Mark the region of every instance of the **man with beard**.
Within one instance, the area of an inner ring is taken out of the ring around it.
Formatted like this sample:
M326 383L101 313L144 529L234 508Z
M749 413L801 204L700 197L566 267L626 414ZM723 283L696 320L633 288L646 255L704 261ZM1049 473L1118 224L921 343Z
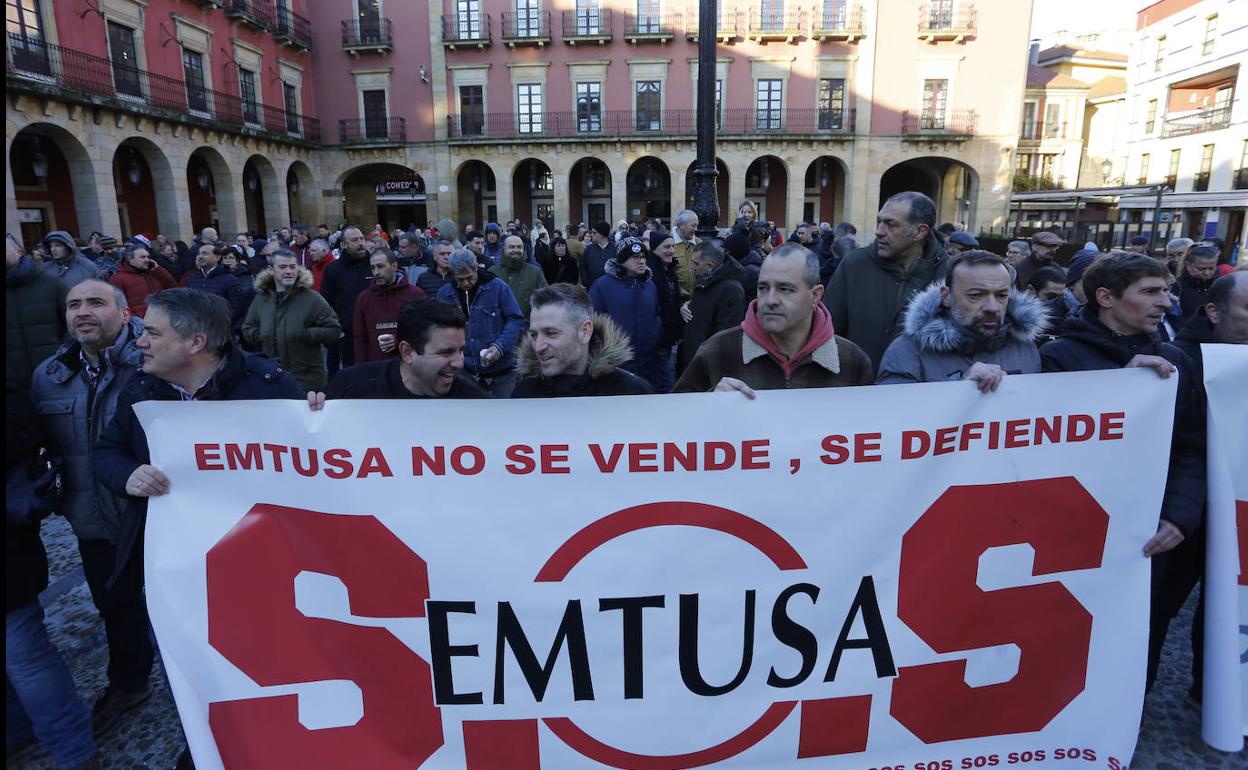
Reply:
M343 327L344 337L329 348L328 367L330 377L340 366L349 368L354 362L353 326L355 315L355 307L358 297L370 284L372 275L365 235L358 227L351 226L344 229L340 241L340 257L325 268L321 286L321 293L333 309Z
M108 282L124 292L132 315L142 318L146 312L148 297L164 289L176 287L177 283L173 276L153 259L149 249L140 245L130 245L125 250L118 270Z
M934 284L911 300L905 319L905 333L894 340L884 354L876 380L877 384L889 384L967 380L975 383L981 392L994 392L1007 374L1037 373L1040 369L1040 358L1036 340L1045 327L1044 303L1026 293L1011 289L1011 274L1001 258L987 251L972 250L960 253L951 260L943 284Z
M756 390L870 385L873 381L871 362L862 349L850 341L835 334L829 312L821 303L823 286L818 283L820 263L818 257L798 244L786 244L768 255L760 271L756 299L748 306L744 320L738 327L719 332L701 346L674 388L674 392L736 391L753 400Z
M521 378L512 394L512 398L535 398L647 394L654 392L648 382L620 367L634 357L628 338L608 316L594 313L588 294L583 287L561 283L537 290L532 297L532 309L528 334L521 344L517 359L517 373Z
M327 399L468 398L489 398L488 394L472 378L465 375L466 322L462 313L455 305L432 299L406 301L399 311L396 331L398 356L387 360L360 365L342 371L332 381L326 393L308 393L309 406L317 411Z
M534 292L548 284L541 269L527 261L523 237L513 234L505 237L503 241L503 250L497 263L488 270L508 285L514 295L523 315L527 318L530 308L530 298Z

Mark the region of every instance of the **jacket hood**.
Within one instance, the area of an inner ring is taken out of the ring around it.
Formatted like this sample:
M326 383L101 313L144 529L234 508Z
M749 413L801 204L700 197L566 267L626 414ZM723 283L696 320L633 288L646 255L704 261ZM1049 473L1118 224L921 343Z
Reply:
M272 274L271 269L265 269L256 276L254 280L254 287L259 292L271 291L276 293L276 281ZM310 271L301 266L297 268L297 277L293 288L298 289L305 288L310 289L313 285L313 277Z
M435 225L439 238L443 238L455 241L460 241L460 234L458 229L454 222L447 217L438 221Z
M946 259L944 247L933 231L928 234L923 246L923 251L919 261L926 261L936 266ZM878 242L873 241L867 248L871 260L887 273L900 276L903 272L901 266L894 262L880 258L878 250Z
M49 244L53 242L58 242L64 244L74 255L79 254L76 242L70 233L66 231L59 230L49 233L45 238L45 242Z
M937 282L913 297L906 312L905 330L922 350L945 353L979 347L984 341L956 322L941 304L941 283ZM1007 339L1024 343L1036 341L1048 324L1048 315L1044 303L1022 292L1010 290L1003 325L997 336L1003 344Z
M641 277L635 278L626 275L616 258L612 257L606 263L604 267L604 273L610 276L626 282L638 281L643 283L651 279L651 271L648 264L645 265L645 271Z
M366 290L372 294L384 295L395 291L401 289L408 284L405 270L397 270L394 283L382 285L375 280L369 282Z
M592 317L593 331L589 347L589 378L596 379L608 374L633 359L633 349L628 335L606 314L596 314ZM526 334L517 349L516 373L521 377L540 376L540 367L530 339Z
M487 234L492 232L501 235L502 229L500 225L496 223L492 222L486 225L483 232Z
M137 316L131 315L115 343L103 352L104 358L108 361L110 366L138 366L142 360L142 353L136 346L137 339L143 334L143 321ZM73 376L81 369L79 354L81 347L79 343L71 338L60 346L54 355L47 360L45 372L53 382L63 383Z

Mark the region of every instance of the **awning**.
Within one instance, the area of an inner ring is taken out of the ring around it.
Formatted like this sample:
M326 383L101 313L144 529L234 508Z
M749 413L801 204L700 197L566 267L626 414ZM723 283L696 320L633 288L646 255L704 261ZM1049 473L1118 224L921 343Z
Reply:
M1218 191L1162 194L1161 207L1165 209L1248 208L1248 189L1237 191ZM1118 202L1119 209L1153 209L1156 205L1156 195L1135 195L1122 197Z

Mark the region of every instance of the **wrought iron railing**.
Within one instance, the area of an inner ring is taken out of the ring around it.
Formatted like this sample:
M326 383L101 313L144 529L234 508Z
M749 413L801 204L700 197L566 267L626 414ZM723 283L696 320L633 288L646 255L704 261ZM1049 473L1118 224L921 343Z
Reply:
M783 7L762 9L757 8L751 13L748 28L748 34L752 37L760 38L771 37L794 37L804 34L806 25L805 12L800 10L787 10Z
M406 142L407 138L405 117L389 117L382 119L344 119L339 121L339 134L340 142L344 144L363 143L401 143Z
M390 19L384 18L361 18L357 17L341 21L342 45L343 50L378 49L391 49L393 45L392 23Z
M549 41L551 37L551 15L549 11L541 11L534 9L517 12L506 12L502 14L501 37L504 42Z
M664 12L659 14L639 15L626 16L624 30L624 39L629 40L641 40L653 38L671 38L683 27L684 15L676 12Z
M741 34L745 23L742 11L725 10L721 5L717 11L716 38L734 38ZM700 19L698 13L694 10L685 15L686 37L691 40L698 38Z
M1231 120L1231 107L1229 105L1173 117L1166 117L1163 122L1162 133L1163 138L1175 137L1223 129L1229 127Z
M592 39L597 40L611 38L613 34L612 13L611 9L593 8L582 8L575 10L563 10L562 15L562 35L564 40Z
M948 136L970 136L975 134L978 116L976 110L958 109L943 111L904 111L902 115L902 127L901 132L903 136L923 136L927 135Z
M198 119L267 131L273 134L321 142L320 120L306 115L289 115L285 109L242 99L239 95L212 90L182 80L119 64L108 59L10 33L7 50L7 79L55 86L63 92L91 94L116 100L115 106L131 110L157 109L175 113L171 118L177 120Z
M449 14L442 16L442 37L444 45L472 45L481 46L490 44L492 40L491 15L481 13L468 13L466 14Z
M696 132L696 112L692 110L665 110L641 113L631 110L610 110L593 113L547 112L523 121L514 113L465 114L448 116L448 137L453 140L488 140L510 138L584 138L588 139L662 135L693 136ZM723 109L718 124L719 133L726 135L747 135L763 133L816 134L831 136L851 135L855 132L856 114L855 109L829 110L802 108L759 110L748 108Z
M224 0L224 10L227 18L234 18L262 29L273 30L277 24L275 9L271 0Z
M1020 132L1020 139L1025 140L1057 139L1066 137L1066 126L1065 122L1023 121Z
M285 40L295 47L307 50L311 48L311 25L309 20L284 6L278 6L276 9L275 26L273 30L274 37L279 40Z
M816 11L813 22L812 36L818 38L841 37L856 37L865 34L865 17L862 5L857 3L852 4L846 3L824 2L821 8Z
M921 7L918 24L918 36L923 37L968 37L976 34L977 24L977 10L972 4L958 3L955 9L952 3L932 3Z

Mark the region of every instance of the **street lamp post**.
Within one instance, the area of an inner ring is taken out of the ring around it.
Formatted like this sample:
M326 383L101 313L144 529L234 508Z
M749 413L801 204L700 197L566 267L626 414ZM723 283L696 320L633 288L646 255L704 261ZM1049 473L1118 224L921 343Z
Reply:
M698 237L718 238L717 223L720 215L717 190L715 88L717 69L716 54L717 32L717 0L699 0L698 72L696 109L697 115L697 164L693 172L693 210L699 217Z

